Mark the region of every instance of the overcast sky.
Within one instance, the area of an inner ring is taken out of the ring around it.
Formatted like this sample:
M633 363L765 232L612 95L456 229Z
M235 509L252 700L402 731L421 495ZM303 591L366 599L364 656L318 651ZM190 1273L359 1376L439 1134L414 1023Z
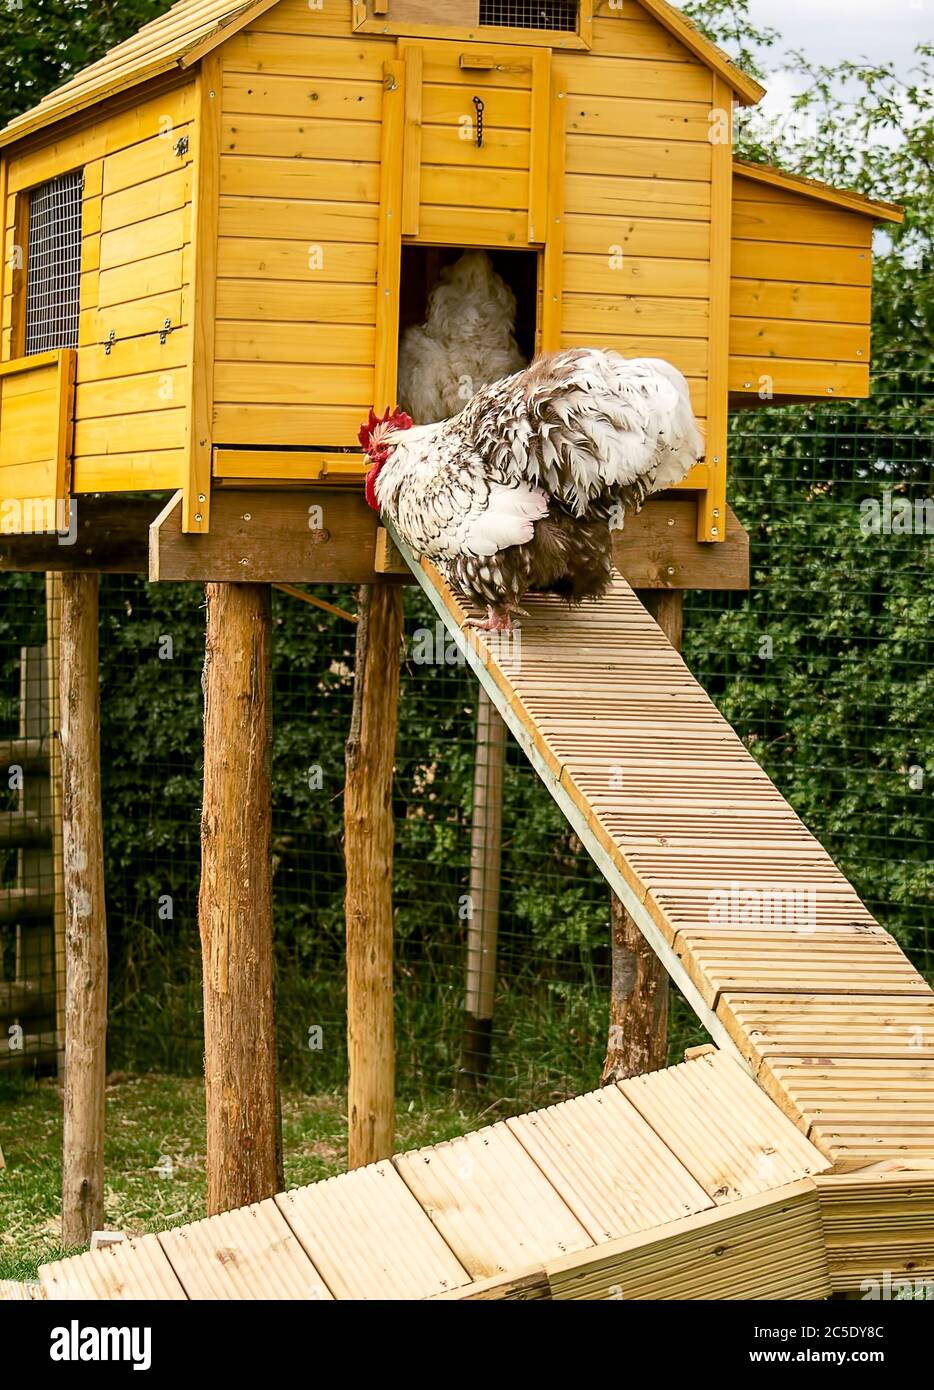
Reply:
M893 60L903 71L910 65L912 49L918 41L934 41L934 0L751 0L750 11L756 23L771 26L782 33L788 47L803 49L813 59L824 63L867 57L874 60Z
M787 113L794 89L801 81L781 71L781 51L800 48L813 61L828 65L847 59L893 62L902 74L911 67L914 46L921 41L934 42L934 0L750 0L750 12L756 25L776 29L782 36L782 42L763 56L763 64L769 73L766 83L768 93L759 110L771 116Z

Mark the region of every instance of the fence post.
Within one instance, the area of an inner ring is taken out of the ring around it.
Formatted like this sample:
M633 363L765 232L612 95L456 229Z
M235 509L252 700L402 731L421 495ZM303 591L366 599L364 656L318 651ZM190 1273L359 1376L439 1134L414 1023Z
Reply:
M468 1084L481 1082L488 1073L491 1055L497 959L497 946L500 900L503 781L507 727L484 689L480 686L478 702L471 833L471 859L464 1027L462 1050L462 1078Z
M52 843L52 889L54 897L53 922L56 1016L56 1042L58 1073L64 1075L65 998L66 985L65 908L63 877L61 744L60 739L61 710L60 691L60 647L62 574L46 573L46 655L48 674L49 705L47 723L49 750L48 772Z
M107 947L100 773L99 618L99 577L95 572L62 575L60 648L63 878L65 895L65 941L66 963L62 1243L66 1247L88 1243L92 1230L103 1225L104 1141L107 1005Z

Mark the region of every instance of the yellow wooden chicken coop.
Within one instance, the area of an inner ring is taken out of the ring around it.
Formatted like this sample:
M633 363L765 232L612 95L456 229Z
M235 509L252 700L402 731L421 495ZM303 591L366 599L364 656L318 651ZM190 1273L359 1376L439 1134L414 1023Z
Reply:
M183 1234L45 1273L47 1288L162 1289L161 1297L216 1297L218 1268L247 1288L248 1257L314 1298L352 1287L320 1235L332 1218L341 1250L382 1241L380 1261L421 1242L425 1262L417 1291L510 1296L602 1296L627 1269L644 1297L658 1256L669 1298L698 1290L816 1297L886 1269L930 1270L932 993L734 735L632 590L745 587L744 533L726 506L728 409L868 394L872 227L899 209L732 157L732 110L763 91L662 0L184 0L0 132L0 205L5 217L0 385L0 569L62 570L60 639L66 985L65 1047L80 1059L66 1093L64 1209L76 1218L63 1245L80 1244L102 1212L106 934L100 792L97 572L125 568L158 579L206 580L205 751L199 920L204 961L208 1203L214 1223L197 1242ZM351 1167L392 1154L392 794L403 576L414 576L588 854L726 1058L654 1074L606 1104L595 1096L464 1141L483 1249L456 1222L469 1200L432 1189L425 1158L364 1167L351 1184L271 1202L279 1182L272 937L269 582L361 583L352 722L344 782ZM667 358L687 375L707 450L676 496L651 500L615 544L620 573L603 603L570 612L553 596L532 596L519 660L464 632L467 611L434 568L398 543L399 565L364 500L357 430L369 408L395 402L400 333L421 320L439 271L466 248L486 248L517 299L516 337L525 354L581 344ZM814 890L813 920L758 924L710 917L711 893ZM646 1221L634 1217L626 1163L648 1153L636 1176ZM614 1171L623 1187L582 1191L580 1175ZM264 1198L246 1224L213 1215ZM571 1142L592 1127L597 1144L576 1155Z
M688 376L708 451L683 484L699 542L725 539L728 407L868 392L871 248L874 221L899 218L898 209L732 158L733 103L755 103L763 91L663 0L219 0L183 1L8 125L1 135L0 204L5 210L0 431L4 533L43 529L52 503L80 494L180 490L180 532L207 532L218 488L357 479L356 430L369 407L394 401L399 331L420 318L438 267L465 247L486 247L517 296L517 337L528 353L583 343L669 359Z

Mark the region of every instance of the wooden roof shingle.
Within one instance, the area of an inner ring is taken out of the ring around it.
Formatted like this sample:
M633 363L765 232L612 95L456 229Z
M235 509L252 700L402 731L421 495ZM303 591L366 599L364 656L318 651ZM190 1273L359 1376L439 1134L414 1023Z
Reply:
M66 117L73 116L106 99L150 79L191 67L205 54L274 5L278 0L179 0L171 8L46 95L37 105L17 116L0 131L0 147L6 146Z

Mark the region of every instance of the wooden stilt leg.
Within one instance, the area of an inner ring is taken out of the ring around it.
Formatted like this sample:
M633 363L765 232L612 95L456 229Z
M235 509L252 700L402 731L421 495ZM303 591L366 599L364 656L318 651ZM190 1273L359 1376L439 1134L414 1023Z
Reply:
M392 874L394 831L392 808L392 783L396 743L402 622L402 593L400 587L380 583L361 590L356 655L354 705L351 730L346 749L345 824L347 968L349 1167L353 1168L385 1158L393 1152L395 1072L393 1001L393 943Z
M202 872L199 911L203 964L208 1191L208 1212L212 1214L266 1198L281 1186L275 1033L271 883L271 595L268 585L211 583L206 586L207 622L204 676L204 792L202 826Z
M100 773L100 714L98 652L99 577L95 573L62 575L60 648L63 880L65 899L65 1047L62 1242L65 1248L87 1243L93 1230L103 1225L104 1154L104 1104L106 1071L107 985L107 950Z
M601 1085L664 1067L667 1061L669 997L669 980L665 970L619 900L611 894L611 926L612 940L610 1010L608 1044ZM683 593L675 590L645 590L639 592L639 597L675 648L680 650L683 627Z

